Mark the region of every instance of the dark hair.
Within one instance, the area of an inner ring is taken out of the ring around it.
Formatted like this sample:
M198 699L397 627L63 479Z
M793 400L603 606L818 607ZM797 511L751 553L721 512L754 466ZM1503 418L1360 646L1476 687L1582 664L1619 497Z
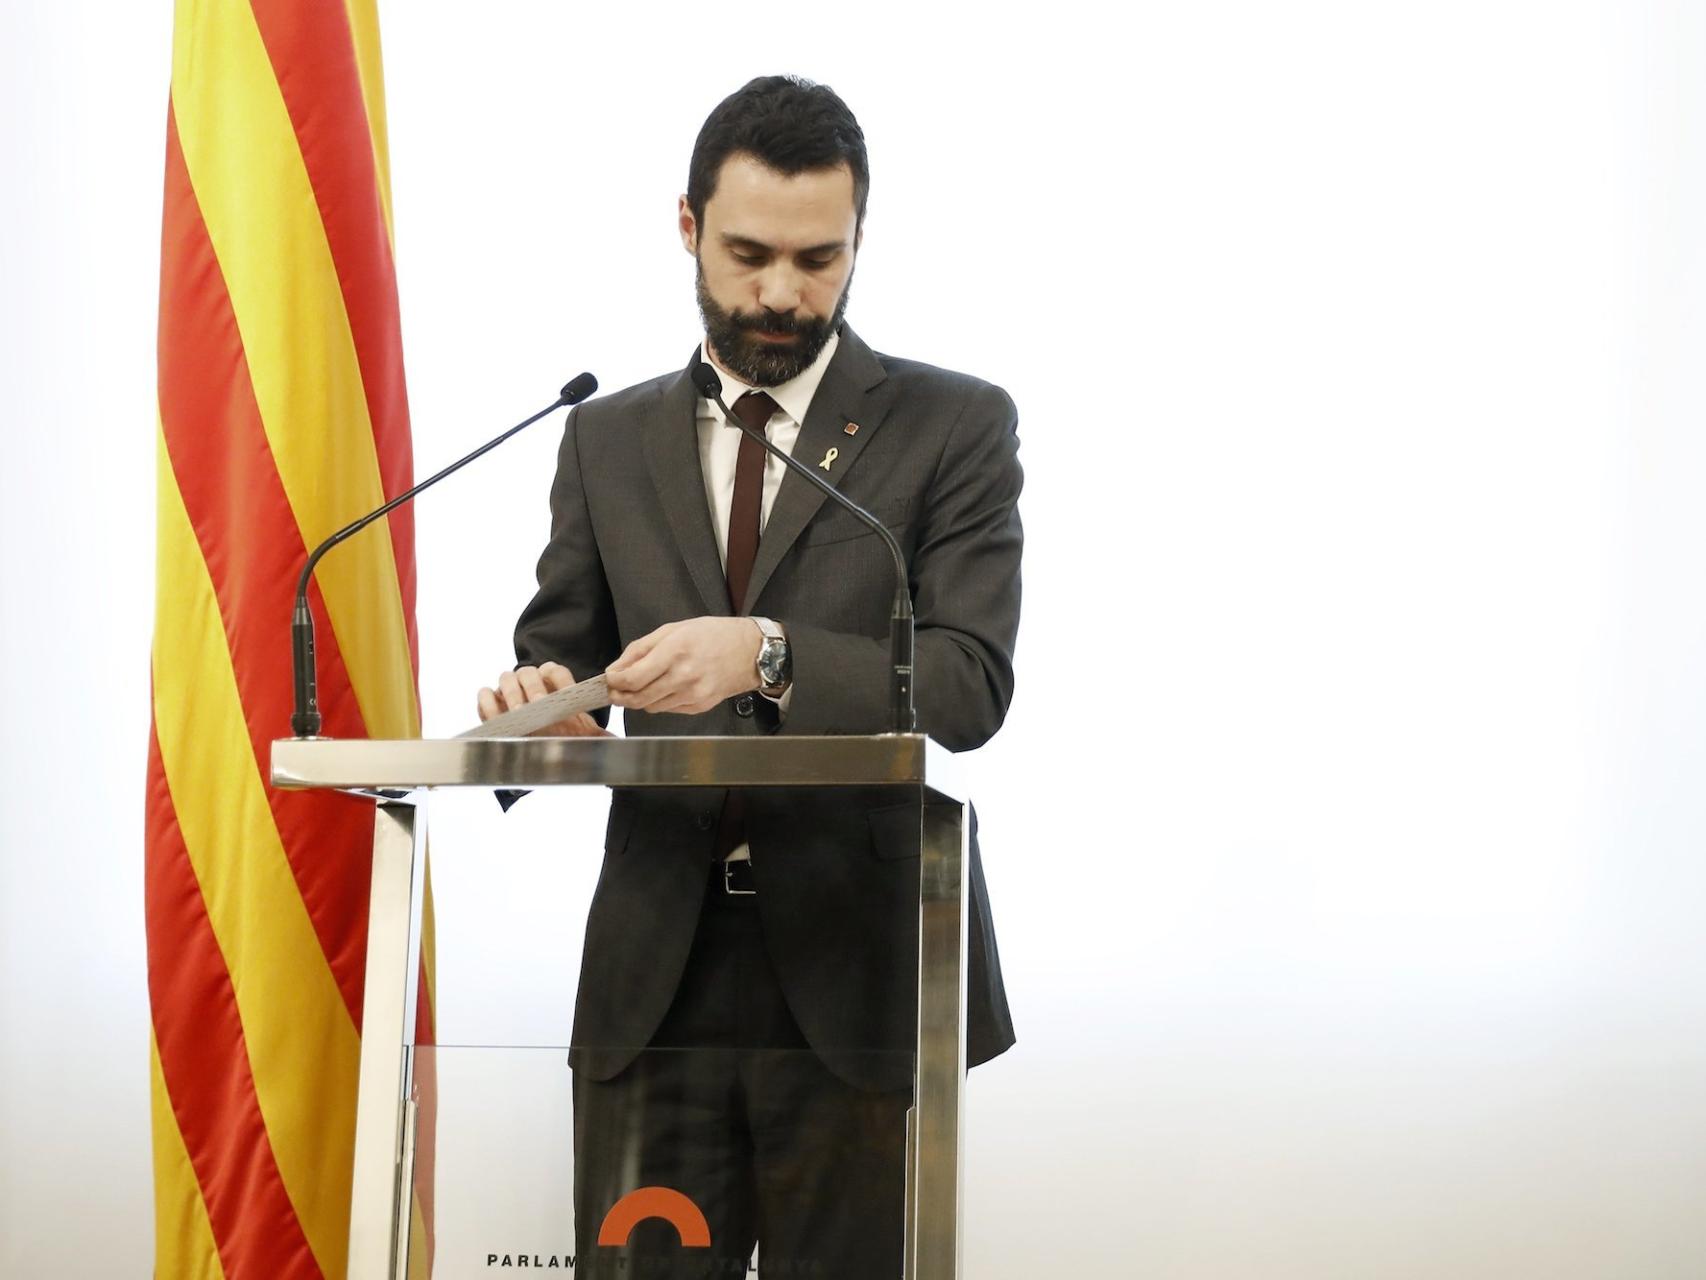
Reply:
M776 172L790 176L810 170L831 169L846 163L853 177L856 224L862 226L869 188L869 171L864 136L853 113L831 88L790 74L755 78L719 103L704 122L693 148L686 195L695 220L702 224L705 206L715 191L722 165L733 154L748 153Z

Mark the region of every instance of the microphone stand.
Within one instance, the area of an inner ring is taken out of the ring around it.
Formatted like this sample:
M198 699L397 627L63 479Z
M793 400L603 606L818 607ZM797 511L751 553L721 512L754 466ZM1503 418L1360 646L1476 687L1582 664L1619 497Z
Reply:
M912 685L914 666L915 624L905 556L894 536L875 516L851 500L808 467L772 443L764 433L752 430L733 413L722 397L722 382L715 369L696 353L689 375L700 393L718 405L726 419L789 468L877 533L883 540L894 561L896 588L891 615L890 638L891 666L890 733L915 733L917 724Z
M582 373L565 385L554 402L478 448L364 516L333 533L309 554L299 577L292 619L294 710L290 721L295 738L319 737L322 719L318 708L314 624L308 601L308 587L315 567L325 553L434 484L503 443L518 432L561 407L572 406L593 395L598 385L591 373Z

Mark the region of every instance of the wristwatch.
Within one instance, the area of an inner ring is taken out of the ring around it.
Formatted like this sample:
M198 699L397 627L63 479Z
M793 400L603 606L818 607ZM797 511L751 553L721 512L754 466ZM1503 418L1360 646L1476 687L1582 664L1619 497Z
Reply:
M764 636L756 659L756 669L761 692L769 698L780 698L790 685L792 677L791 651L783 628L773 620L765 618L753 618Z

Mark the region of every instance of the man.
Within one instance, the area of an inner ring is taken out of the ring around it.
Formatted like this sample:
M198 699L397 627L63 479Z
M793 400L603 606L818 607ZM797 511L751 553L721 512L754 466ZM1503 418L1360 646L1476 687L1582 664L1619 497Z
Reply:
M616 793L612 802L603 869L588 920L574 1031L577 1250L581 1275L622 1274L705 1274L705 1256L685 1253L666 1223L641 1223L621 1260L594 1240L609 1205L641 1185L682 1191L707 1215L717 1265L742 1264L758 1241L761 1265L773 1275L900 1276L903 1146L915 1040L918 864L916 810L864 792L780 791ZM704 356L718 371L732 410L884 521L907 552L917 624L915 682L919 727L953 749L976 748L1000 727L1012 693L1021 540L1015 408L1002 390L968 376L875 354L842 320L861 239L869 178L863 135L849 109L829 88L784 76L756 79L718 105L699 132L678 217L682 243L696 261ZM552 534L538 566L539 589L516 626L518 668L478 695L482 719L603 670L628 734L881 733L887 726L892 563L880 539L757 447L695 390L685 368L575 409L565 433L552 494ZM971 880L968 1059L981 1063L1013 1042L974 834ZM603 732L585 715L559 732Z

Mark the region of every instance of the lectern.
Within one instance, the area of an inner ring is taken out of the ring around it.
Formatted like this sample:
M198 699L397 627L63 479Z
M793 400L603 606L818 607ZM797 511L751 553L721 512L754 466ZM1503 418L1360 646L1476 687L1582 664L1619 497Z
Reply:
M966 945L968 804L952 755L921 734L827 737L462 738L443 740L278 740L272 746L272 782L279 787L338 789L377 801L361 1044L348 1262L350 1280L397 1280L407 1273L414 1144L412 1085L425 826L418 793L441 787L533 789L560 786L627 788L835 787L880 788L918 801L920 854L918 1017L914 1094L906 1147L905 1280L958 1280L962 1184L962 1087L965 1074Z

